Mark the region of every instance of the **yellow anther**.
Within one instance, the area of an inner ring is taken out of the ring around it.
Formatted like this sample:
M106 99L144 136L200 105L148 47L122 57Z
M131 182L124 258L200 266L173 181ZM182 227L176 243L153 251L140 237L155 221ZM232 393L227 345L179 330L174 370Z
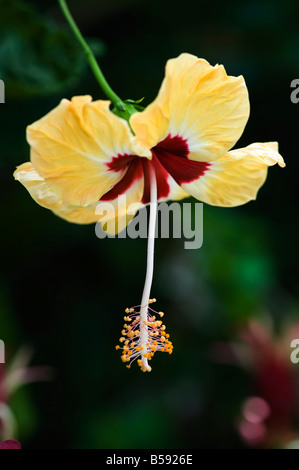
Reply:
M126 363L128 363L127 368L131 368L132 359L137 358L137 363L143 372L151 371L151 367L147 366L144 366L144 359L150 361L156 352L160 351L172 354L173 350L173 346L169 338L170 334L166 334L166 328L163 324L162 317L164 316L164 312L154 312L153 310L148 319L141 319L140 312L131 307L125 309L124 324L121 338L118 340L123 344L115 346L115 350L122 349L121 356L121 360ZM148 334L147 341L141 341L141 336L144 331ZM156 302L157 299L153 298L149 300L149 304Z

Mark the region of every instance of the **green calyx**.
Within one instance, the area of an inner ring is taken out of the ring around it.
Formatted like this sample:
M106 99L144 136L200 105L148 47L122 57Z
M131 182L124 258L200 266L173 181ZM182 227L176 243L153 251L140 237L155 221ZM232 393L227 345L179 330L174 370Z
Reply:
M141 103L143 99L144 98L141 99L136 101L129 99L122 101L119 102L113 107L112 112L116 115L128 121L129 123L130 118L134 113L138 112L143 111L144 107L140 106L139 103Z

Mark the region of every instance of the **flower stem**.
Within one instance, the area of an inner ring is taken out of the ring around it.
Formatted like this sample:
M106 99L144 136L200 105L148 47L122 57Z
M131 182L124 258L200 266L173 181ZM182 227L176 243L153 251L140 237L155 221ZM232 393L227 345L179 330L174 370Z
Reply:
M142 353L142 362L144 367L148 370L150 370L150 366L148 365L148 361L144 354L148 352L147 344L148 340L148 329L144 323L147 319L148 315L148 307L153 277L154 261L154 253L155 233L157 214L157 185L155 171L153 165L150 165L150 208L149 223L148 236L147 259L147 266L146 275L140 310L140 346L143 346Z
M106 96L112 101L114 105L122 111L125 107L121 99L111 88L105 78L99 66L93 53L83 37L70 12L65 0L58 0L63 13L73 32L78 41L81 45L83 49L86 56L88 62L97 80Z

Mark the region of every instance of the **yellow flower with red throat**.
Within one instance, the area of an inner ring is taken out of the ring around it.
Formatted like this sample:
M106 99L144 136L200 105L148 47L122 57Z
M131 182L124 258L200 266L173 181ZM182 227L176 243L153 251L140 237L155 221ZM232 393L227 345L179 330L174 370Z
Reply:
M119 195L126 194L128 204L134 202L147 204L149 200L150 170L154 170L157 182L157 201L182 199L191 195L208 204L230 207L243 204L255 198L258 190L265 181L268 167L277 163L284 167L284 162L278 151L277 143L256 143L244 148L230 151L242 134L249 115L249 102L247 89L243 77L228 76L221 65L212 66L206 61L189 54L181 54L178 58L169 60L166 67L166 74L157 98L142 112L133 114L130 119L133 135L127 122L111 112L109 108L110 102L101 100L93 101L90 96L73 97L71 101L63 99L57 107L41 119L27 127L27 138L31 148L31 161L18 167L14 175L28 190L35 201L70 222L91 223L99 220L94 210L100 201L116 201Z
M31 148L31 161L18 167L14 175L27 189L35 201L68 221L83 224L99 221L97 206L108 201L115 205L115 218L118 226L124 227L135 215L126 211L132 203L138 203L138 207L159 201L178 200L191 196L211 205L230 207L240 205L256 198L257 192L266 179L268 167L278 163L281 167L285 166L276 142L256 143L240 149L230 150L241 136L249 116L249 102L247 89L243 77L228 76L222 65L211 66L206 60L185 53L167 62L165 77L157 97L144 111L133 113L128 121L117 116L109 109L110 101L92 101L90 96L73 97L71 101L63 99L57 107L41 119L28 127L27 138ZM153 345L149 343L150 332L148 322L149 291L142 298L140 313L132 321L140 316L138 325L139 337L126 343L125 363L132 356L136 357L136 347L140 357L142 370L150 370L147 361L150 357ZM126 195L126 204L121 212L117 206L119 195ZM162 322L151 318L150 323L154 324L160 339Z

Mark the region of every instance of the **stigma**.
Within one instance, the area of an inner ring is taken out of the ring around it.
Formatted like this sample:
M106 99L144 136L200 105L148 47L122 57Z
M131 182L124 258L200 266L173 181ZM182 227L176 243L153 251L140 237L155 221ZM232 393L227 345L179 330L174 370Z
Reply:
M151 367L148 363L153 357L156 352L167 352L172 355L173 347L172 343L169 339L169 334L166 333L166 327L163 323L162 318L165 313L156 311L148 306L156 301L156 299L149 299L147 306L137 306L126 309L124 319L125 323L122 331L122 335L119 340L120 344L116 346L117 350L121 349L121 360L125 363L127 368L131 368L131 364L136 360L140 368L144 372L151 372ZM144 320L144 307L146 307L147 314Z

